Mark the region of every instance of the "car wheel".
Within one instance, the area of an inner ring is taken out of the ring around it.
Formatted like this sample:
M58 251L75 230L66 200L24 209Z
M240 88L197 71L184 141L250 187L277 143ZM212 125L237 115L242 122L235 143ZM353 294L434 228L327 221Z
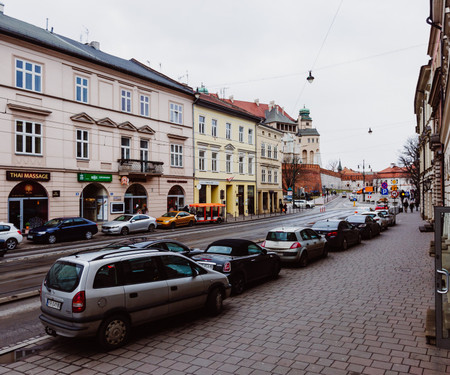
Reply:
M357 244L361 244L362 240L361 234L359 233L358 232L357 243Z
M223 295L219 288L214 288L208 295L206 307L209 314L215 316L221 313L223 309Z
M345 251L346 250L348 249L348 243L346 238L344 238L341 245L341 250Z
M216 222L219 224L222 222L222 219L219 217Z
M127 235L129 234L129 230L128 227L123 227L121 231L121 235Z
M245 279L243 274L241 272L234 277L234 280L232 284L232 290L233 294L238 295L242 293L245 289Z
M308 255L306 251L303 251L303 252L298 263L298 266L302 267L306 267L307 266L309 262Z
M6 246L7 250L14 250L16 247L18 242L17 241L15 238L10 238L6 240Z
M87 231L85 234L85 239L88 240L92 239L93 235L91 231Z
M192 227L194 224L195 223L191 220L189 223L189 227Z
M170 226L171 229L175 229L176 225L175 222L172 222Z
M155 228L155 225L154 224L150 224L148 228L149 233L150 232L154 232Z
M100 326L98 333L98 340L101 346L107 349L114 349L119 347L123 345L127 342L130 332L130 323L128 319L123 316L119 315L115 315L104 320Z
M274 279L276 279L278 277L281 270L281 265L280 261L276 261L273 265L272 273L271 277Z
M54 244L56 241L57 240L55 235L51 234L52 235L49 235L48 239L48 243L50 244Z
M325 258L328 256L329 249L326 243L323 248L323 250L322 257Z

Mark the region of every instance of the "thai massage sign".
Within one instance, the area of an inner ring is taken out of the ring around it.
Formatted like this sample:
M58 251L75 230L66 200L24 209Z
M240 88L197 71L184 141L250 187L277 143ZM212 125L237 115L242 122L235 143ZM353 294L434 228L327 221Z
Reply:
M6 180L11 181L22 181L26 180L43 181L50 181L50 173L46 172L36 172L16 171L6 171Z

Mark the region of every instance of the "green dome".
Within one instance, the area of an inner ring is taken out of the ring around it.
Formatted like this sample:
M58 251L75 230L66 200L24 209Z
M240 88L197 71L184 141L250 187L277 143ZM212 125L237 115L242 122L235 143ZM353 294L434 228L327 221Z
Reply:
M310 116L310 110L304 107L304 108L299 111L299 114L302 120L312 120L312 118Z
M203 84L200 88L197 88L197 92L205 94L209 94L209 93L207 89Z

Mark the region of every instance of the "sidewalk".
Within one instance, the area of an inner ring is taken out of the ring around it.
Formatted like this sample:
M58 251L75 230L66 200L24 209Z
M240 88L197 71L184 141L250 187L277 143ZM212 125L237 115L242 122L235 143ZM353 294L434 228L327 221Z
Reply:
M420 233L418 227L423 224L418 212L398 214L396 225L376 238L342 252L333 252L325 259L312 263L305 269L283 268L278 279L255 285L244 293L225 301L225 312L219 316L212 318L198 312L187 315L180 319L169 319L157 324L136 329L129 344L123 348L108 353L100 352L94 341L47 338L44 342L52 346L17 362L0 367L0 374L66 374L87 375L96 374L211 375L232 374L265 375L271 374L374 375L412 374L431 375L450 373L450 352L426 344L425 335L426 309L434 306L434 259L429 257L428 249L434 233Z

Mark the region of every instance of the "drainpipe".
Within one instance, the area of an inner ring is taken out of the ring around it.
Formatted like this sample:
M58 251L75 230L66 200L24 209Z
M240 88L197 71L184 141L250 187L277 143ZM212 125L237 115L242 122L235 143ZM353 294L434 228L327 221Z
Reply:
M198 101L200 97L200 94L197 90L194 94L195 98L192 105L192 135L193 155L192 154L193 162L193 184L195 184L195 178L196 174L195 172L196 168L195 157L196 150L195 139L195 105ZM195 192L196 186L193 186L193 202L191 203L195 203Z

